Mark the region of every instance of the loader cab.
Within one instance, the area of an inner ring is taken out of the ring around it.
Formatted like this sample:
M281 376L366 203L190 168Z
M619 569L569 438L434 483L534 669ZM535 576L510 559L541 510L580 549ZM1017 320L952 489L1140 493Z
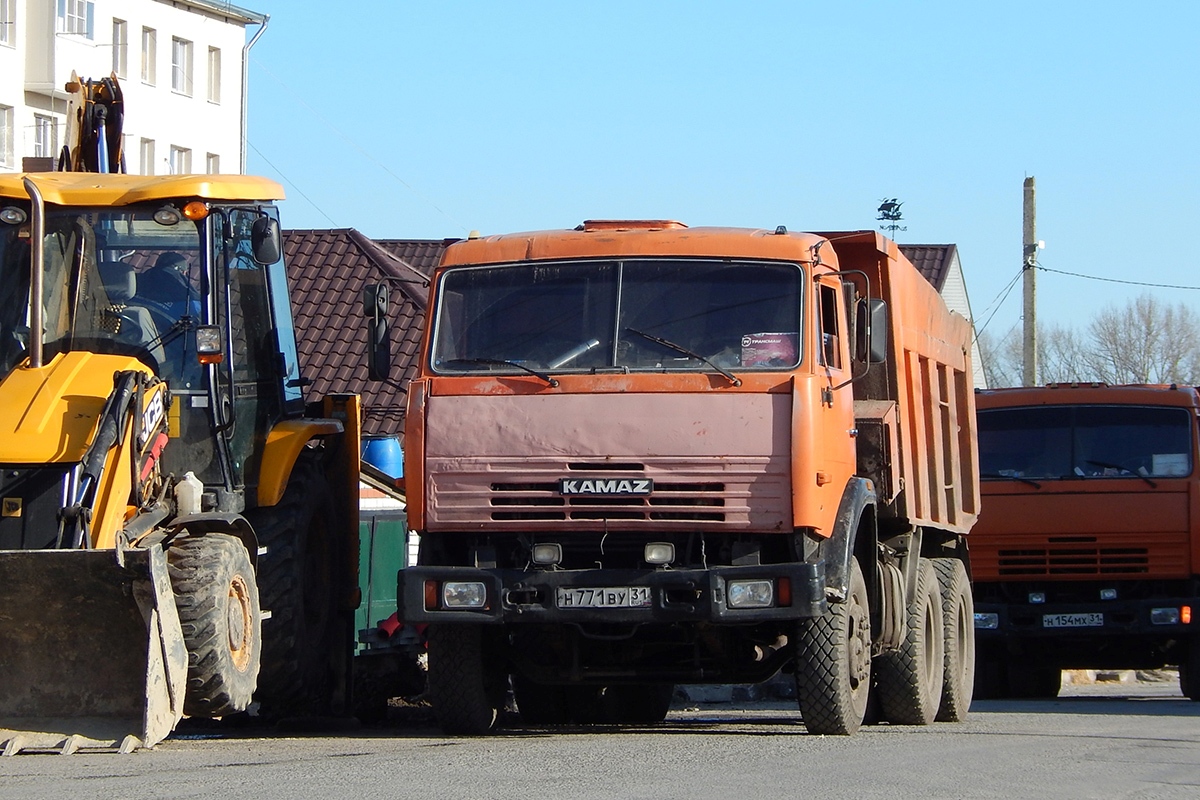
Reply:
M172 401L168 416L171 444L163 454L163 471L179 475L192 470L206 486L206 510L240 511L255 479L267 431L279 419L304 413L296 346L282 254L277 210L270 205L169 198L122 206L68 206L45 203L42 242L42 363L68 351L127 354L138 358L169 385ZM30 272L31 248L30 204L0 199L0 366L4 375L28 365L31 333Z

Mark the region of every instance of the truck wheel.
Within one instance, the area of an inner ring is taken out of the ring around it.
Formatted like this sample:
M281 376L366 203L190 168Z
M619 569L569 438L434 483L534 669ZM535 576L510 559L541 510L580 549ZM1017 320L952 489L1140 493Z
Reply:
M977 647L973 694L973 699L983 700L1006 699L1009 695L1007 684L1005 656L994 647Z
M334 546L336 526L332 491L316 459L305 455L297 461L283 496L276 506L252 509L245 512L265 550L259 561L259 578L262 603L271 616L264 624L262 681L257 696L263 716L324 716L342 711L336 707L342 661L350 658L353 645L353 621L347 625L336 610L335 579L343 555Z
M1200 701L1200 635L1193 635L1179 669L1180 688L1185 697L1193 701Z
M941 702L944 670L944 661L942 605L935 570L928 559L921 558L918 566L916 590L906 612L906 634L900 649L878 655L877 681L884 718L893 723L917 725L931 724L935 719Z
M816 734L849 735L857 731L863 722L870 690L871 658L870 616L866 589L857 558L851 560L848 592L845 601L831 605L828 613L818 617L801 620L798 626L797 660L795 676L800 709L807 731Z
M975 659L974 612L972 592L966 570L961 560L954 558L933 558L932 562L938 579L943 616L944 672L941 700L936 719L947 722L960 722L966 719L974 689Z
M428 627L428 688L431 702L443 732L453 735L479 735L488 733L494 726L499 712L505 701L507 673L496 669L486 651L482 626L473 624L435 624Z
M262 642L258 588L246 548L240 540L230 535L212 533L204 536L186 538L170 547L167 552L170 575L188 657L187 687L183 713L197 717L220 717L245 710L251 702L259 672Z
M571 722L566 693L561 685L538 683L518 673L512 676L513 693L519 714L524 722L534 725L561 725Z
M1049 666L1036 663L1023 663L1011 658L1007 665L1009 696L1013 698L1028 699L1054 699L1061 689L1061 669L1056 665Z

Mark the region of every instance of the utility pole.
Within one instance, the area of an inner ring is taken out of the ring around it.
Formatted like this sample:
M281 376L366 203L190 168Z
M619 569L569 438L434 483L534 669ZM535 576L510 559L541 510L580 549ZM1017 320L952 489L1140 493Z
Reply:
M1038 243L1036 236L1036 201L1035 178L1031 176L1024 179L1023 226L1023 386L1036 386L1038 381L1036 322L1036 266Z

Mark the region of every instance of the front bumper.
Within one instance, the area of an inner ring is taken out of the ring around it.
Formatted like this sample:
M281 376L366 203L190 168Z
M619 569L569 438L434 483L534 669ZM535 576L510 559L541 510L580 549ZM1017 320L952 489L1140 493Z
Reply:
M1172 597L1130 601L1099 601L1091 603L1009 604L997 603L975 603L975 626L977 638L982 641L1052 638L1060 640L1119 636L1155 637L1174 639L1190 634L1200 634L1200 622L1155 623L1155 609L1181 609L1188 606L1193 612L1200 611L1200 597ZM1102 624L1081 624L1095 619L1095 615L1101 615ZM1068 625L1053 625L1047 623L1056 620L1077 623Z
M398 572L399 615L408 623L431 623L442 622L571 624L576 623L658 623L703 622L725 625L751 624L764 621L797 619L819 616L827 611L824 563L783 564L708 568L704 570L545 570L530 571L457 567L411 567ZM558 589L649 587L650 605L641 607L559 608L556 601ZM477 610L446 610L426 608L425 592L427 581L478 581L484 583L488 592L485 607ZM787 581L790 589L790 605L764 608L729 608L726 588L731 580L755 580Z

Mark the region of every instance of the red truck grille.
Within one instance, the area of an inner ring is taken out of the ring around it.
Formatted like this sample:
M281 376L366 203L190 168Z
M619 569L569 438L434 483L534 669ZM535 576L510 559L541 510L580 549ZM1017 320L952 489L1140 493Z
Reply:
M1150 573L1150 554L1148 548L1134 547L1107 547L1085 546L1012 549L1001 549L998 553L999 574L1004 577L1026 577L1074 575L1122 575L1145 574Z

